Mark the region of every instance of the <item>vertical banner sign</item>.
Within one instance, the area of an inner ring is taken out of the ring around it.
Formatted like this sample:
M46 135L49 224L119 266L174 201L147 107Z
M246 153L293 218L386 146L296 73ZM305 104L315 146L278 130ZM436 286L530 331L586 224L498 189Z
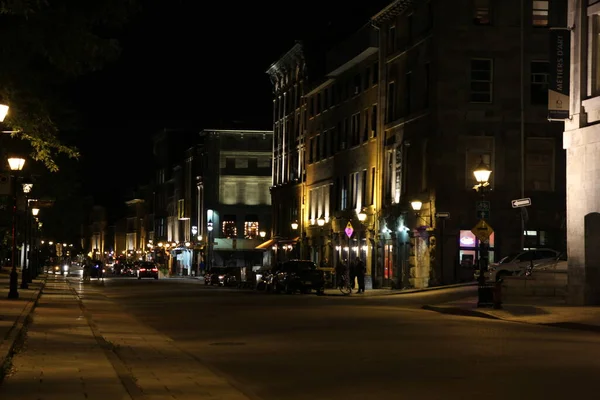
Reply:
M570 66L570 43L571 33L569 29L565 28L550 28L550 42L549 69L550 67L548 102L548 120L564 120L569 118Z

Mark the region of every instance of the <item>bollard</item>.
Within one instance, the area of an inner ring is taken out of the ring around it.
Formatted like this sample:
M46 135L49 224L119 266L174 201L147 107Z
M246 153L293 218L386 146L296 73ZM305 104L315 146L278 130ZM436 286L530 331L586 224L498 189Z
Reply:
M493 308L496 309L502 309L502 284L503 280L499 279L495 284L493 295Z

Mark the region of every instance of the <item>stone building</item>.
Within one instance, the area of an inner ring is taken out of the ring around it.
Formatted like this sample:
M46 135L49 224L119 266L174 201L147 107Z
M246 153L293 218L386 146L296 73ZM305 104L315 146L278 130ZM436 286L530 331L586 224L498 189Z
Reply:
M478 260L478 239L470 232L481 217L485 218L495 231L489 239L491 262L522 248L564 248L564 221L565 199L564 153L561 149L561 124L547 121L549 17L549 1L507 0L502 2L461 0L453 2L396 0L371 19L380 37L380 110L381 137L384 154L381 160L382 182L381 238L385 249L393 249L382 258L396 269L397 285L419 287L471 279L473 262ZM482 162L491 167L490 189L483 201L473 189L475 182L472 171ZM533 205L523 210L512 209L510 200L531 197ZM416 214L409 205L414 199L422 202L422 209ZM446 221L435 217L441 211L451 215ZM489 210L477 211L488 204ZM519 12L521 2L525 8Z
M600 78L600 43L598 39L600 31L600 1L582 1L568 0L568 19L557 27L571 28L570 62L570 82L569 115L565 121L564 144L566 151L567 188L568 264L568 297L570 304L579 305L600 304L600 256L598 242L600 227L600 196L597 190L600 166L599 138L600 134Z
M309 68L320 63L305 55L305 48L299 43L268 69L274 85L274 166L273 175L274 235L287 239L300 238L301 256L315 260L343 258L345 249L365 251L374 287L418 288L473 279L473 268L479 257L479 241L471 231L482 217L495 230L489 239L491 261L524 248L565 248L565 157L561 147L561 123L547 121L549 62L549 2L526 0L520 13L520 1L460 0L453 2L418 0L396 0L372 17L369 24L321 58L326 66L322 74L308 74ZM493 170L484 200L475 192L473 171L481 162ZM511 200L530 197L533 205L525 209L512 209ZM348 221L354 230L346 247L342 241ZM292 222L298 222L299 236L290 228ZM362 210L367 217L363 224L357 219ZM417 211L410 206L416 200L422 206Z
M314 82L304 95L306 102L306 124L304 134L306 145L304 195L305 203L301 221L307 239L303 245L308 247L308 257L319 264L326 260L333 267L341 260L354 261L358 256L366 261L369 278L374 260L372 238L376 206L377 151L378 49L376 32L370 25L366 25L352 36L326 53L326 72L324 77ZM362 223L357 216L363 212L367 219ZM367 288L371 288L371 280L367 279Z

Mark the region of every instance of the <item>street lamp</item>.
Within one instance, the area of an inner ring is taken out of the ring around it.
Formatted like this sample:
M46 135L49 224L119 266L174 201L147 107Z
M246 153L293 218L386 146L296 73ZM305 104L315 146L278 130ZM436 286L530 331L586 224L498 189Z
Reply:
M477 182L481 185L485 187L485 186L489 185L489 178L492 172L490 168L484 163L482 159L479 165L473 172L474 175Z
M213 238L212 240L213 223L210 219L207 223L208 239L207 270L210 271L212 267L212 256Z
M266 231L260 231L259 234L259 235L263 240L266 236Z
M421 210L422 206L422 202L417 200L411 202L411 208L416 212Z
M28 256L29 254L29 241L31 222L29 218L29 202L28 195L31 191L33 187L33 183L27 182L22 183L22 188L25 195L25 212L24 227L23 234L24 232L23 249L24 249L23 254L24 255L23 260L21 282L21 289L28 289L29 276L30 274L31 261Z
M319 227L323 227L325 223L325 220L323 216L320 216L317 220L317 224Z
M16 268L17 247L16 238L17 208L16 174L23 169L25 163L25 159L16 157L12 157L8 159L9 166L13 173L11 177L13 181L12 188L13 205L12 220L12 254L11 258L12 266L10 276L10 280L8 298L11 299L19 299L18 287L18 274Z
M483 297L488 297L483 293L485 282L485 272L487 271L488 259L488 251L487 240L485 241L481 240L479 250L479 277L478 281L480 286L479 293L478 305L486 302ZM481 195L482 201L485 197L485 187L489 186L489 179L492 172L488 165L485 164L482 159L478 167L473 172L475 178L478 184L476 188Z
M0 122L3 122L9 110L9 106L8 106L4 104L0 104Z
M38 208L33 208L31 209L32 213L33 216L37 216L39 213L40 209ZM42 243L43 245L43 240Z
M291 223L291 227L293 230L297 230L299 225L298 222L295 221Z
M364 210L362 210L357 214L359 222L363 222L366 221L367 217L367 215Z

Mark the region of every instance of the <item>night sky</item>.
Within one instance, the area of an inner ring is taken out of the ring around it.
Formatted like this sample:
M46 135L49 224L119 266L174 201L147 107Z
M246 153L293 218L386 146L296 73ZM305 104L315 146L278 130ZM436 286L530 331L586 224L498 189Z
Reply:
M77 142L82 154L80 165L84 194L93 195L96 203L106 205L113 215L125 199L128 190L151 179L151 136L162 128L184 128L198 131L203 128L218 128L233 121L242 121L244 126L256 129L272 129L271 98L271 85L265 72L269 65L290 48L296 39L304 39L324 34L343 36L358 28L390 1L372 1L367 5L354 5L338 1L318 2L314 0L296 3L298 9L283 10L284 3L241 2L235 6L228 2L217 2L221 5L200 6L206 2L157 0L144 2L142 11L135 16L122 35L123 52L119 60L102 71L86 77L77 86L76 102L84 117L85 127Z

